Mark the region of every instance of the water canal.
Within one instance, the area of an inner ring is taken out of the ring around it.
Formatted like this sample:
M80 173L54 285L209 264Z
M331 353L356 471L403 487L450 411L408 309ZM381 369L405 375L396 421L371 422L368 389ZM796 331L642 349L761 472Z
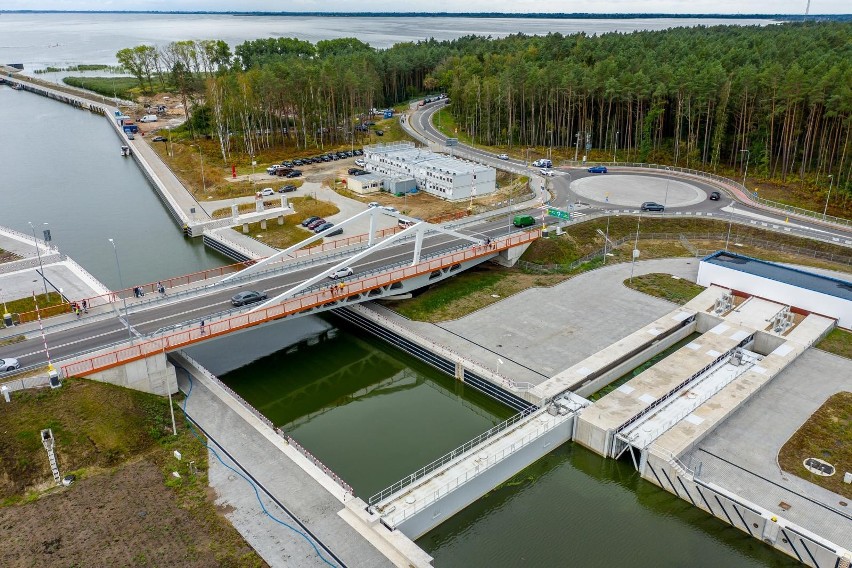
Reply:
M511 411L400 352L331 318L308 317L256 329L194 348L193 355L342 476L365 498L508 417ZM435 558L435 566L735 566L788 566L794 562L637 477L630 463L607 461L567 444L538 462L417 541ZM57 245L110 287L118 285L113 256L106 239L113 236L119 244L125 283L151 281L228 262L183 237L133 162L118 157L116 138L101 118L39 97L2 87L0 91L0 153L7 164L0 186L0 223L22 231L48 221Z

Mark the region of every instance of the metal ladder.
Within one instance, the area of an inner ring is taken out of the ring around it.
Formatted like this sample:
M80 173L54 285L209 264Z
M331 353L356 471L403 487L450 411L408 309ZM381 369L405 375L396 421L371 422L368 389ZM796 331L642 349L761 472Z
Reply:
M41 431L41 438L44 446L47 452L54 479L56 484L61 484L61 478L54 450L55 441L51 429L46 429Z

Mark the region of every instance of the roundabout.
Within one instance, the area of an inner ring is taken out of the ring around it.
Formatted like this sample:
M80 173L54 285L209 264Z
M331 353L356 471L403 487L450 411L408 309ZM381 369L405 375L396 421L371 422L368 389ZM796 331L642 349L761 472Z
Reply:
M638 208L643 202L651 201L663 204L668 208L688 207L707 201L707 193L697 186L679 179L643 175L621 174L601 174L603 175L583 177L571 183L569 188L578 196L589 201L633 208Z

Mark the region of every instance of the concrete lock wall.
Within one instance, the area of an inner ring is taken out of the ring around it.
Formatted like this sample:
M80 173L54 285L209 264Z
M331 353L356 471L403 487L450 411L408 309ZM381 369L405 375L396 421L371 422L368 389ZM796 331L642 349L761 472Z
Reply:
M89 375L86 378L157 395L164 396L176 393L178 389L175 368L168 361L165 354L158 354L147 358L138 360Z
M745 500L712 483L705 483L676 468L668 461L654 454L649 454L642 477L660 487L725 522L808 566L816 568L835 567L848 551L776 515L772 512Z
M399 524L397 528L410 539L415 540L436 526L440 524L525 468L570 439L574 417L555 427L535 440L494 465L490 468Z
M852 328L852 301L795 286L790 284L757 276L707 262L700 262L697 283L703 286L715 284L795 307L818 314L838 319L838 325L847 329Z

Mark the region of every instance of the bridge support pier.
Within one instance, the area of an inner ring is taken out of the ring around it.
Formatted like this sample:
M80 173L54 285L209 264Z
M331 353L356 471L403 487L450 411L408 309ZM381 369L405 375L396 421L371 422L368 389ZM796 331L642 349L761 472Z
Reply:
M173 394L178 392L176 373L174 366L168 362L165 354L159 354L91 374L85 377L89 379L121 386L135 390L162 396L167 396L170 392Z
M502 251L496 256L491 259L491 261L506 267L510 267L514 266L523 253L526 251L530 244L530 242L522 245L516 246L506 250Z

